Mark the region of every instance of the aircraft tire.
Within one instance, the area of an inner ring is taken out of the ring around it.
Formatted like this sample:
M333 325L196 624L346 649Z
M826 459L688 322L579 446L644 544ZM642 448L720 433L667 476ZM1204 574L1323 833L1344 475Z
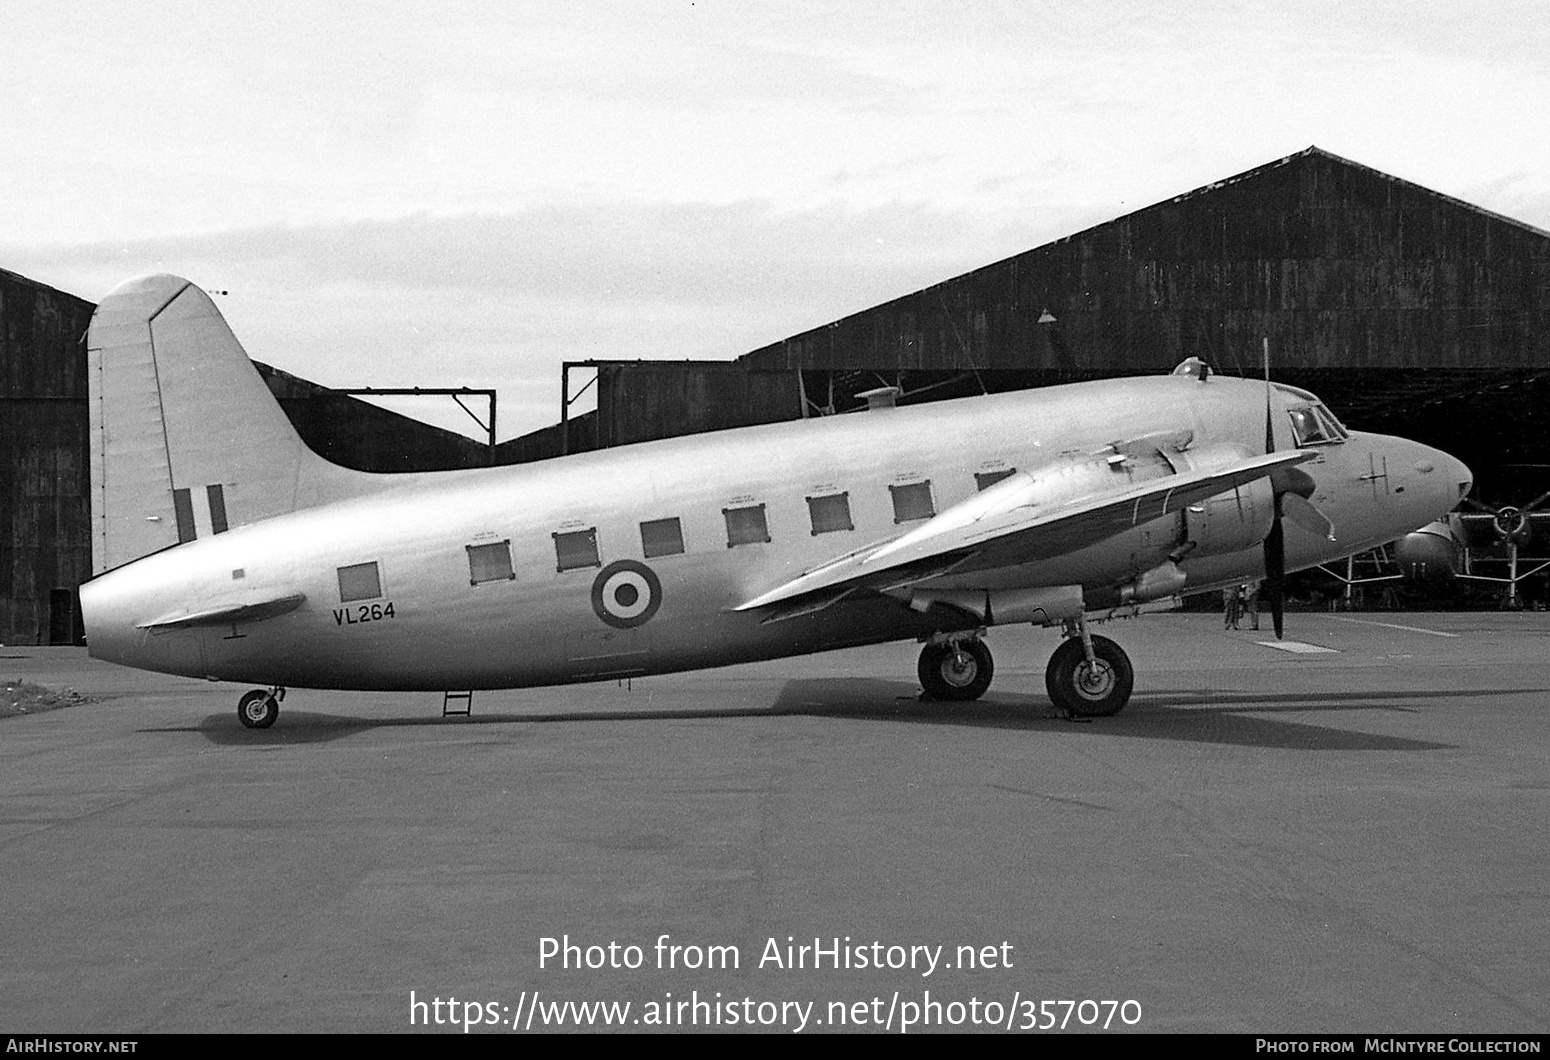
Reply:
M244 726L251 729L261 729L270 727L278 717L279 707L276 696L268 690L256 689L242 695L238 705L238 716Z
M988 646L978 639L969 639L955 645L927 645L922 648L918 664L918 678L927 697L937 701L960 702L977 700L990 686L994 672L993 660Z
M1055 705L1078 717L1107 717L1118 713L1128 702L1133 688L1134 672L1128 656L1117 644L1108 638L1093 635L1092 642L1097 668L1089 667L1080 637L1069 637L1053 653L1046 670L1046 689Z

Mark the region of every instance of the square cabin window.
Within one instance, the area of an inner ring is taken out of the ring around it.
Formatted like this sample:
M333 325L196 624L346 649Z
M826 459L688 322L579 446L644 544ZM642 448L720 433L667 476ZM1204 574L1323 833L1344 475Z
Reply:
M561 572L574 569L601 567L598 550L595 527L581 531L559 532L553 533L557 557L557 570Z
M681 554L685 551L680 520L675 517L641 522L640 528L644 558Z
M854 529L848 502L848 492L837 494L807 497L813 535L839 531L849 531Z
M768 531L764 504L750 506L722 509L726 522L729 548L744 544L766 543L771 540Z
M477 585L483 582L515 579L510 550L510 539L501 542L466 546L470 572L470 585Z
M929 480L921 482L889 486L894 509L895 523L931 518L935 515Z
M337 572L341 602L345 603L382 597L380 577L377 563L374 561L338 568Z
M976 489L982 491L992 485L1017 473L1015 468L1005 469L975 473Z

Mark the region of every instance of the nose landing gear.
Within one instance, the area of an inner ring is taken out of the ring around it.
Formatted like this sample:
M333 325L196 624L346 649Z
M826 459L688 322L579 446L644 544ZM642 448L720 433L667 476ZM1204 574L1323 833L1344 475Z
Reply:
M278 716L280 703L285 698L286 688L275 686L270 689L255 689L244 694L239 701L237 711L239 718L244 726L251 729L263 729L273 725Z

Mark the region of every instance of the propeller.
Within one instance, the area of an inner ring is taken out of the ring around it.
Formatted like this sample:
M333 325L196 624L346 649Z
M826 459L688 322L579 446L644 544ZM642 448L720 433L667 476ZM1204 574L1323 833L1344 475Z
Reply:
M1508 505L1497 508L1493 508L1467 497L1462 502L1475 510L1491 515L1494 528L1503 539L1510 542L1523 543L1529 538L1531 529L1528 517L1550 498L1550 492L1546 492L1523 507Z
M1263 542L1265 578L1260 597L1269 604L1274 631L1278 640L1284 638L1285 558L1282 499L1285 493L1273 481L1274 510L1271 528ZM1263 341L1263 356L1266 400L1265 411L1265 454L1269 455L1275 451L1274 439L1269 344L1267 336Z
M1312 476L1299 468L1281 468L1270 476L1274 501L1272 523L1263 543L1265 578L1261 591L1261 600L1269 603L1276 639L1284 639L1285 565L1285 542L1283 518L1289 518L1304 529L1334 542L1335 538L1333 523L1310 501L1318 486ZM1265 408L1265 454L1275 453L1269 341L1267 336L1263 341L1263 357L1266 401Z

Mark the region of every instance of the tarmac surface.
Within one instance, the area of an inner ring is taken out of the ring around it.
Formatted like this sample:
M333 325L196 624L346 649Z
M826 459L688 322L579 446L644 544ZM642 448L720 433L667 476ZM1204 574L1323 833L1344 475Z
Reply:
M291 691L274 729L246 731L234 713L242 688L121 670L70 648L0 647L0 676L77 689L97 702L0 721L0 1033L208 1031L462 1031L537 1031L559 1019L604 1025L827 1030L888 1027L1021 1030L1051 1022L1153 1031L1526 1033L1550 1030L1550 617L1542 614L1290 614L1287 638L1333 651L1281 651L1209 614L1157 615L1104 628L1135 661L1137 694L1122 715L1083 724L1055 718L1042 686L1052 632L992 630L997 682L975 705L919 703L913 643L636 681L474 695L472 717L442 719L440 695ZM584 1014L564 1002L630 1003Z

